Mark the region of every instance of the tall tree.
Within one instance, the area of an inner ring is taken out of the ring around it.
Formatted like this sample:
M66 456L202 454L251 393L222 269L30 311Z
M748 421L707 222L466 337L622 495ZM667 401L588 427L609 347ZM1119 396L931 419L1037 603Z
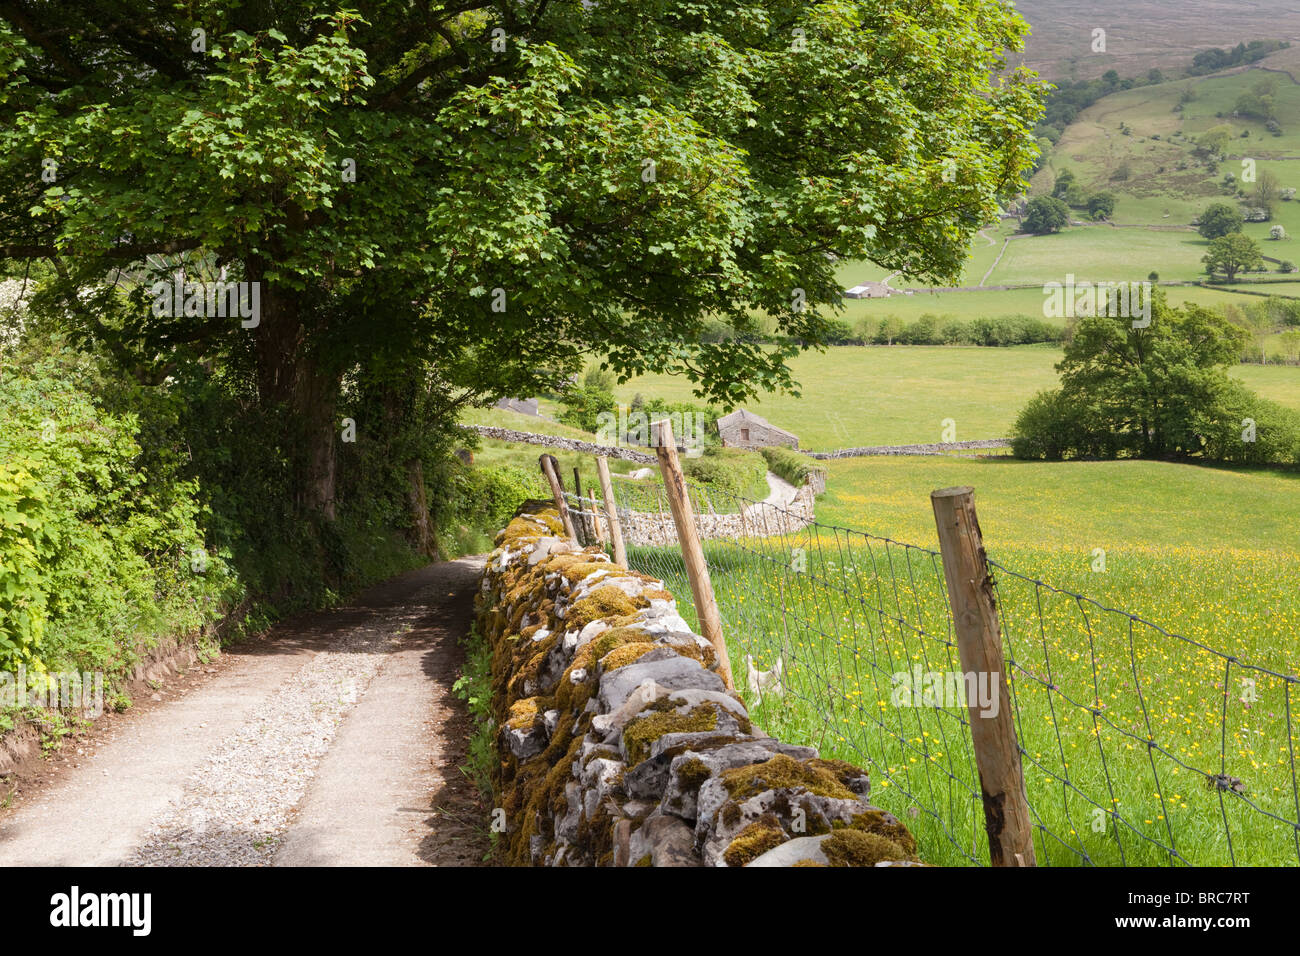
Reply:
M1057 368L1061 377L1063 401L1093 428L1109 436L1113 453L1123 450L1147 457L1200 452L1203 443L1196 427L1197 416L1218 405L1230 383L1226 369L1237 362L1246 335L1217 312L1190 304L1178 309L1168 306L1163 291L1156 289L1148 324L1126 317L1099 315L1080 317Z
M155 380L178 355L250 357L261 402L284 411L306 506L329 517L334 507L335 408L344 376L376 352L449 365L441 379L474 392L528 391L550 383L548 369L599 352L624 377L649 369L691 376L707 398L730 406L763 389L793 387L786 360L826 332L825 307L839 300L833 260L862 258L940 282L957 275L972 235L1018 191L1036 152L1031 130L1041 108L1041 89L1025 70L1004 71L1004 52L1021 48L1027 25L1001 0L818 3L786 0L615 3L359 0L336 12L317 3L209 0L170 5L123 0L54 4L4 0L0 19L0 257L56 259L59 303L80 334L105 342ZM156 314L149 289L177 274L258 283L261 309L255 326L213 314ZM707 319L743 324L754 309L769 313L790 345L701 341Z

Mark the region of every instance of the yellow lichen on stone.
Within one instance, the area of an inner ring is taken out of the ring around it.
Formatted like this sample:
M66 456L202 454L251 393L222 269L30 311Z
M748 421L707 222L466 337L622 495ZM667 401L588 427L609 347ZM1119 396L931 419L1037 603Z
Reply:
M835 831L823 840L820 846L833 867L873 866L878 862L889 860L906 860L909 856L900 845L882 835L851 829L844 829Z
M793 867L820 867L824 868L827 865L811 859L802 859L790 865Z
M572 583L576 583L599 571L606 571L605 578L630 576L616 564L606 561L578 561L565 568L562 573L566 580Z
M640 607L645 607L649 603L640 598L634 600L618 588L611 585L604 585L597 588L587 597L575 603L569 611L565 621L568 628L580 628L595 620L607 620L612 617L632 614Z
M535 697L521 699L510 705L508 716L505 726L511 729L522 729L531 726L540 717L542 712L538 705L539 698Z

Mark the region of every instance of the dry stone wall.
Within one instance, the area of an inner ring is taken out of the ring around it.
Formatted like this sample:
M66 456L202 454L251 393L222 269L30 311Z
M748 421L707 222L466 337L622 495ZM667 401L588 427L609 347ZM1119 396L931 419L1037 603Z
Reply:
M867 772L844 761L820 759L816 749L775 740L753 725L742 698L724 688L712 646L688 627L662 582L618 567L596 549L583 550L565 538L555 510L519 514L499 535L485 568L476 602L478 631L493 647L493 707L498 731L494 779L506 859L513 865L574 866L661 866L916 865L916 843L903 823L870 803Z
M819 460L829 460L854 457L901 455L937 455L958 450L1004 448L1011 446L1011 440L1003 438L954 442L944 442L889 446L871 446L847 448L823 452L811 451L802 452L807 456Z
M761 502L734 513L696 512L695 517L697 531L701 539L763 537L799 531L815 521L815 488L811 485L803 485L785 509ZM640 546L673 546L679 541L671 512L648 512L620 509L619 516L625 542Z

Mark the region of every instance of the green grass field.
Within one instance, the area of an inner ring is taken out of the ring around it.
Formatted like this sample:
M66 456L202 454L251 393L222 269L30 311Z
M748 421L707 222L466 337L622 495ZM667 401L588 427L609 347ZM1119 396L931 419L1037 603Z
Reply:
M1241 780L1250 802L1284 819L1296 819L1291 755L1300 744L1300 725L1288 736L1285 712L1295 704L1296 684L1226 663L1225 654L1285 675L1300 672L1300 610L1293 598L1300 581L1299 473L1263 469L1236 470L1147 462L1058 464L918 458L876 458L832 463L827 494L819 501L819 520L930 549L936 546L930 489L973 484L989 558L1030 581L995 569L1019 739L1029 754L1025 778L1037 824L1039 864L1166 865L1169 846L1194 865L1295 865L1294 832L1230 794L1221 807L1217 790L1206 790L1204 774L1224 772ZM764 730L871 767L874 801L909 823L928 862L955 865L986 857L978 802L969 798L975 776L956 697L946 706L908 706L896 697L890 678L919 666L925 673L961 670L951 650L941 568L930 552L827 529L774 539L708 545L712 578L727 628L730 652L742 685L746 654L764 671L784 658L786 696L748 701ZM633 565L666 580L690 620L689 593L676 553L638 548ZM1187 641L1037 586L1039 580L1140 616ZM806 572L796 572L798 548L806 555ZM1094 813L1113 806L1119 823ZM1099 548L1104 550L1105 570L1095 570Z
M907 444L940 440L945 418L955 421L957 441L1008 436L1020 408L1038 391L1055 386L1058 380L1054 367L1061 357L1060 349L1040 345L1009 348L953 347L844 347L801 355L791 362L795 377L802 385L802 398L775 394L745 406L800 437L800 447L813 450L883 444ZM1269 398L1300 410L1300 368L1242 365L1232 373ZM616 388L618 400L628 403L637 392L679 402L693 399L690 383L668 375L642 376Z

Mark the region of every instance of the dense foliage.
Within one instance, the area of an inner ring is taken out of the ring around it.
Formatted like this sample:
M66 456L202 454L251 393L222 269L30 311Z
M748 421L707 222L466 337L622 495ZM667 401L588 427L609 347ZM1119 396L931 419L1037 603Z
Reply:
M230 552L211 546L204 531L212 516L196 499L197 485L186 473L183 449L167 441L181 409L174 398L116 381L96 358L65 349L42 355L28 351L0 353L0 551L0 671L22 664L31 669L124 671L135 663L138 651L161 636L195 630L222 615L238 590L229 566Z

